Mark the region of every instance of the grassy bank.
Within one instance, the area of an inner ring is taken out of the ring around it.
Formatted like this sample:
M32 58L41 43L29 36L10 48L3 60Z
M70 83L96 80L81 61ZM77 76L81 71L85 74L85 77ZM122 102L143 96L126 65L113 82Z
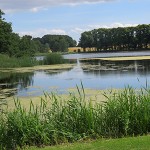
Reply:
M30 57L23 57L19 58L13 57L8 57L10 56L0 54L0 68L14 68L27 67L31 67L39 65L50 65L59 64L72 63L69 61L64 59L62 55L58 53L50 53L45 56L44 60L39 60L39 61L34 58Z
M149 145L150 137L150 136L143 136L141 137L124 138L120 139L102 139L94 141L90 141L77 143L73 144L68 144L57 146L48 147L42 148L38 148L34 147L27 149L30 150L134 150L149 150L150 148L150 143Z
M8 68L23 67L30 67L34 66L38 64L36 60L32 58L28 57L14 58L16 57L10 57L6 55L1 55L0 53L0 68Z
M149 134L150 130L150 89L141 89L141 91L137 91L129 87L118 93L114 93L111 97L104 96L108 99L103 103L99 103L90 99L88 102L85 97L84 89L77 88L78 92L78 95L74 95L72 92L67 99L63 99L59 95L51 94L45 94L45 98L41 98L41 105L35 106L31 101L29 111L22 107L19 101L15 99L15 104L16 108L11 111L6 111L1 114L0 131L0 141L2 149L12 150L17 147L32 146L55 145L65 143L71 143L76 141L92 139L103 138L118 138L122 137L131 136L144 135Z

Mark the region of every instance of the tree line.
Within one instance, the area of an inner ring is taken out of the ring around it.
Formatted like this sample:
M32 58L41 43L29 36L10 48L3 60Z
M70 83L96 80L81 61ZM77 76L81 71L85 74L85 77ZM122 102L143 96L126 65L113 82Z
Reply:
M130 50L143 49L147 49L149 48L150 40L150 25L142 24L144 25L139 25L135 27L124 27L112 28L108 29L104 28L95 29L90 31L83 32L80 39L79 44L82 48L85 48L90 47L88 48L94 47L98 50L96 51L107 50Z
M3 18L4 13L0 8L0 53L7 54L10 56L20 57L23 56L27 55L28 56L32 56L37 52L41 52L41 53L50 51L55 52L61 51L62 52L67 51L68 47L71 47L76 46L76 41L71 38L70 36L66 35L45 35L41 38L33 38L32 36L28 35L21 37L16 33L13 32L11 23L6 22L5 18Z
M38 38L33 38L33 37L29 35L25 35L21 37L16 33L13 32L11 23L6 22L5 18L3 18L4 13L0 8L0 53L8 54L10 56L20 57L25 55L32 56L37 52L43 53L46 52L50 51L55 52L64 52L68 50L68 47L75 47L77 43L70 36L66 35L45 35L41 38L37 37ZM78 46L85 48L89 47L90 48L94 47L98 50L96 51L109 50L127 50L146 49L150 48L150 23L149 25L143 24L144 25L139 25L135 27L127 27L109 28L111 29L103 28L95 29L90 31L82 32L80 40Z

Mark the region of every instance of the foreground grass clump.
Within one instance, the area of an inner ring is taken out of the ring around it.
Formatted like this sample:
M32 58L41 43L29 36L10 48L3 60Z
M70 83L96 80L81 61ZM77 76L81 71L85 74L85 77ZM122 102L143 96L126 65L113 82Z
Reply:
M36 60L34 58L28 57L23 57L19 58L13 57L8 57L10 56L0 54L0 68L9 68L24 67L30 67L34 66L38 64Z
M79 97L71 93L68 100L63 100L58 96L54 94L45 94L45 98L41 100L41 106L34 106L32 102L28 111L20 105L19 100L15 100L15 104L16 108L12 111L7 111L1 114L0 131L0 139L1 149L13 150L18 147L22 148L25 146L33 146L54 145L64 143L72 142L80 140L94 139L102 137L107 138L117 138L121 137L130 136L145 135L150 133L150 89L141 89L141 91L137 91L131 88L127 88L123 91L113 95L114 96L108 97L108 102L101 103L91 100L87 101L85 98L84 89L80 90L77 88L79 93Z
M43 61L41 62L45 65L59 64L68 63L68 60L64 59L62 55L58 53L51 53L47 55L46 55Z

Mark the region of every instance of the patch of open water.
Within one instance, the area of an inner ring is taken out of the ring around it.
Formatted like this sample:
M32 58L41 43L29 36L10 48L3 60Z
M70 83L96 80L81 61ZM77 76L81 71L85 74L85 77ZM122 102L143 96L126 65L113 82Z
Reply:
M80 87L81 80L85 88L94 89L102 89L119 88L123 88L129 85L135 88L140 88L146 86L146 81L150 82L150 60L136 61L103 61L99 60L95 61L87 61L81 62L78 60L76 65L70 70L66 70L59 72L43 71L39 71L24 73L10 73L12 72L6 73L0 73L0 97L5 98L5 97L14 95L19 96L37 96L43 94L43 91L48 92L54 91L60 93L64 93L69 88L75 88L78 84Z

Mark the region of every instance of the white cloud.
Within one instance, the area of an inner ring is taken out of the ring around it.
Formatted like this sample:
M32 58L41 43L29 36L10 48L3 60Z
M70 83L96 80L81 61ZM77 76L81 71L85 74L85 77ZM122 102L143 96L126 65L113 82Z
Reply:
M30 11L33 12L37 12L43 8L39 7L33 7L35 8L31 8Z
M0 0L0 9L1 9L5 12L11 12L15 11L26 10L34 12L36 12L42 9L44 9L52 6L61 5L69 5L86 4L95 3L106 2L117 1L115 0L13 0L13 3L12 0Z
M137 24L127 24L117 23L113 23L113 25L112 23L110 27L112 28L123 27L133 27L139 25Z
M137 24L125 24L117 22L116 22L114 23L113 23L109 25L97 25L99 24L93 25L88 25L89 30L92 29L105 28L112 28L125 27L133 27L139 25Z
M41 37L47 34L60 35L66 35L67 34L66 31L65 31L61 29L44 29L40 28L42 29L38 29L31 31L25 31L19 32L19 35L22 36L26 35L30 35L34 37Z
M75 33L80 34L85 31L90 29L86 29L78 28L79 27L72 29L71 32Z

